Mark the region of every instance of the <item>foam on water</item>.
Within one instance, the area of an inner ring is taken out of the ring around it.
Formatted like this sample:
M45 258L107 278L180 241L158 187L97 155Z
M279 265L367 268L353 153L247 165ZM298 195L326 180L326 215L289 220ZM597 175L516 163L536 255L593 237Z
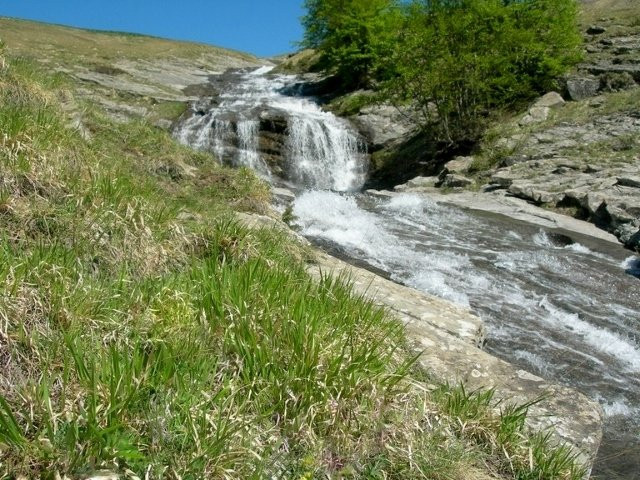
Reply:
M375 215L359 208L354 198L342 196L334 192L326 191L312 191L304 193L297 198L294 205L293 213L302 228L302 234L331 241L341 246L357 250L367 255L369 259L383 266L383 259L378 257L379 253L392 243L393 239L379 223L379 218Z
M545 296L538 304L550 314L545 320L556 327L562 327L579 335L581 335L586 343L600 351L605 353L618 360L622 364L624 368L632 372L638 372L640 369L640 348L630 339L626 339L617 334L606 329L595 326L580 319L577 314L569 313L561 310L551 304Z
M597 395L596 399L602 407L606 417L629 416L637 414L640 409L638 406L632 406L626 398L607 399Z
M544 377L549 374L549 366L545 359L538 354L522 350L514 352L515 357L524 361L531 368L532 372Z
M544 230L540 230L533 236L533 240L534 244L535 244L542 247L554 247L554 245L547 234Z
M474 279L479 288L486 288L490 282L473 271L468 257L454 252L431 254L417 252L412 241L403 240L396 235L385 224L384 218L361 208L353 197L346 197L333 192L323 191L311 191L303 194L297 198L294 204L293 212L304 235L331 241L365 257L368 262L391 273L392 277L408 285L452 301L460 305L469 307L469 300L467 294L459 288L461 277ZM411 210L415 213L421 208L429 204L414 196L401 196L393 199L392 209Z

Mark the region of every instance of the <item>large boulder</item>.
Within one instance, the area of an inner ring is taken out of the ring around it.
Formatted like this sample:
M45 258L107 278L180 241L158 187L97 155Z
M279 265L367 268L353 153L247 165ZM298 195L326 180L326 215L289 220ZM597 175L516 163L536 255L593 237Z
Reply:
M442 180L446 175L451 174L460 175L468 172L474 160L474 157L468 156L459 156L454 159L450 161L445 164L442 171L440 175Z
M541 97L534 103L533 107L541 107L556 108L561 106L565 104L565 101L559 93L553 91L546 94Z
M352 123L367 141L371 151L375 151L383 149L391 145L402 142L415 130L415 124L408 119L406 112L402 112L395 107L388 105L375 105L363 108L359 114L349 118Z
M549 116L551 109L559 108L560 106L564 105L565 101L559 93L555 92L549 92L537 100L530 108L520 121L519 123L523 126L531 124L544 122Z
M573 76L568 78L566 82L566 89L571 100L577 101L597 95L600 88L600 80L594 76Z

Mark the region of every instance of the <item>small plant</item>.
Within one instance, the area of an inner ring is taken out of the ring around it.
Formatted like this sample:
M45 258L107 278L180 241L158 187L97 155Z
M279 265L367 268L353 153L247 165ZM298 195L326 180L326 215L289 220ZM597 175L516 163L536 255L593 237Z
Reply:
M293 206L291 205L287 205L281 216L281 220L291 228L297 219L293 212Z

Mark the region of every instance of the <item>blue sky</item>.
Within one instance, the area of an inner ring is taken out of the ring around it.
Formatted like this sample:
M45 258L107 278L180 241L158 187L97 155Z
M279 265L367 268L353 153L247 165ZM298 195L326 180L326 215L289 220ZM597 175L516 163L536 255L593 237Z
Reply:
M184 0L180 1L150 0L0 0L0 15L88 28L144 33L163 37L201 42L248 52L261 56L269 56L289 52L296 49L292 43L301 39L302 31L299 20L303 13L303 0Z

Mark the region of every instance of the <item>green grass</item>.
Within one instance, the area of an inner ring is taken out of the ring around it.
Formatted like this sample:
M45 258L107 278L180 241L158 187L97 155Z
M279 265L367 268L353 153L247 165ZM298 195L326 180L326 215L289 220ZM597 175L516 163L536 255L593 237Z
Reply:
M498 475L509 474L516 478L577 478L572 458L551 447L548 438L526 435L522 420L525 407L509 411L519 424L508 431L488 413L485 399L475 408L476 397L444 386L434 395L418 383L412 357L406 354L403 328L383 310L352 291L346 279L324 277L317 283L306 274L305 263L312 254L279 230L250 230L233 220L236 210L268 213L268 188L248 170L222 167L211 156L177 145L167 134L144 121L113 123L91 104L83 105L83 122L91 140L69 127L61 103L70 96L63 78L49 77L28 62L15 62L0 72L0 168L0 362L0 476L54 479L67 475L74 478L100 470L151 478L269 478L466 479L469 471L493 464ZM501 435L514 444L507 458L516 458L522 441L528 443L534 463L506 462L504 452L490 445ZM457 427L475 421L487 432L483 438Z
M231 57L250 60L256 57L240 52L192 42L176 41L132 33L88 30L3 17L0 17L0 31L2 31L2 39L15 54L37 58L47 58L63 64L73 61L93 65L114 60L158 59L175 57L184 58L197 58L205 64L215 65L220 59Z

